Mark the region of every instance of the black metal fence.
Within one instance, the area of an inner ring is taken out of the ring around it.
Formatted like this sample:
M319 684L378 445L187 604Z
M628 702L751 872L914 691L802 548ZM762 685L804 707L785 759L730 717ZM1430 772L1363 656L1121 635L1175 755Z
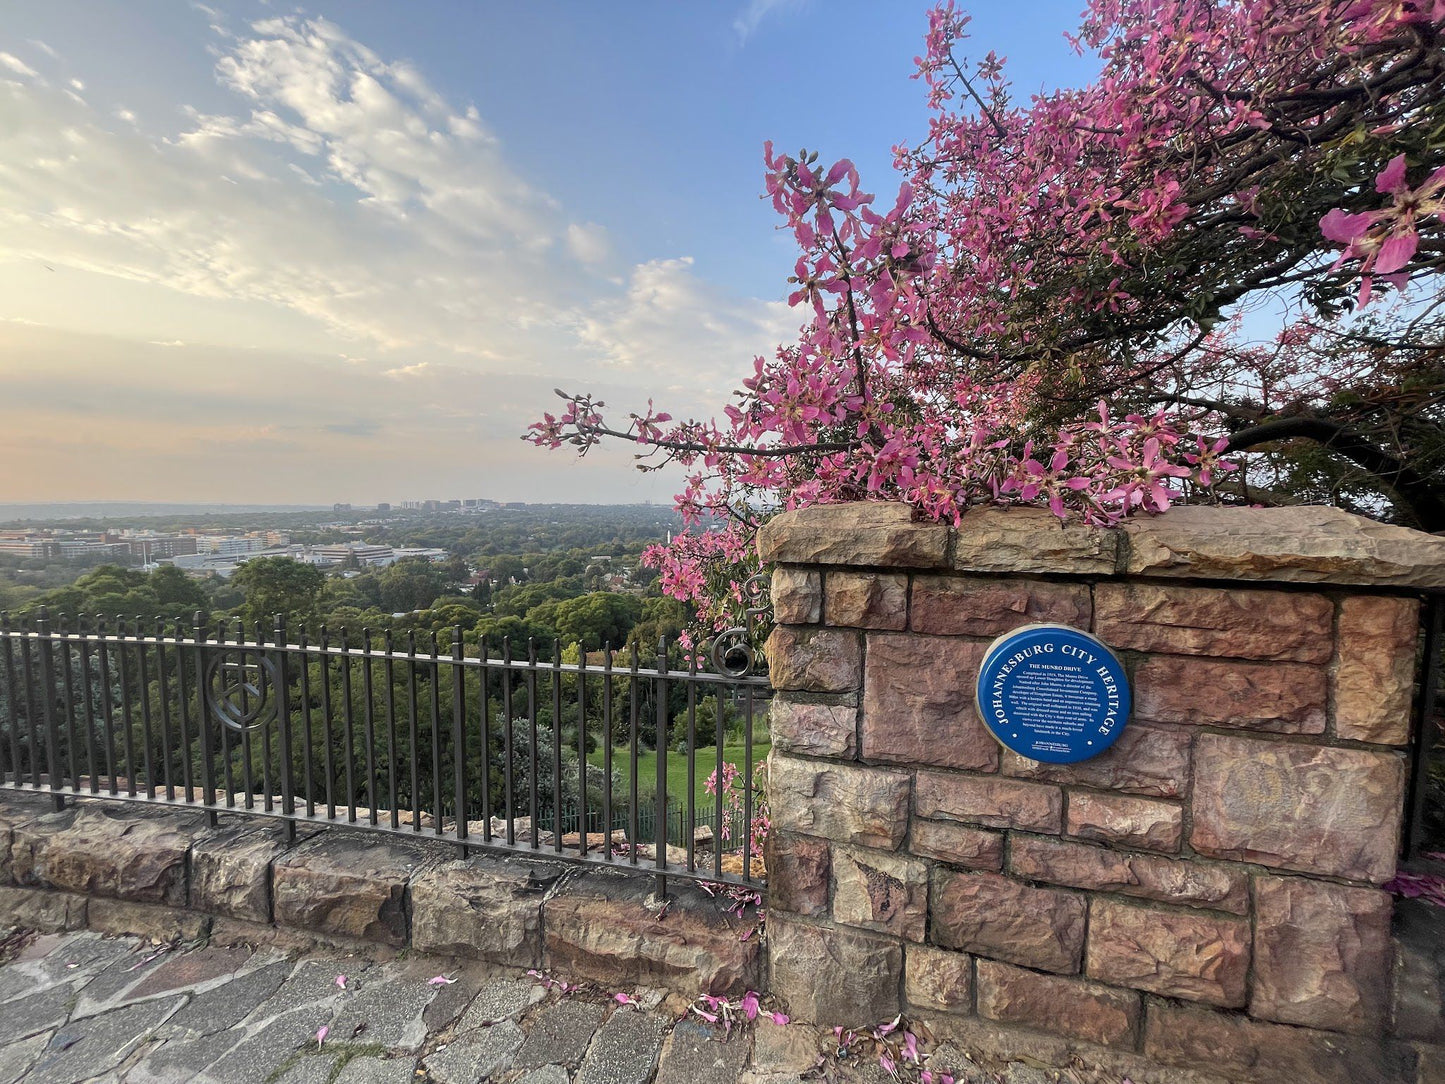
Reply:
M769 692L765 678L755 676L748 629L724 635L713 650L716 671L704 669L695 653L685 668L670 664L666 641L645 661L636 649L540 654L537 644L467 645L459 626L446 638L364 630L289 634L280 618L270 630L174 622L142 630L140 622L50 619L42 612L18 622L0 614L0 786L66 797L96 797L283 818L288 823L325 823L441 839L460 845L619 866L687 877L744 884L757 880L760 866L742 860L758 822L760 793L754 786ZM709 770L719 784L708 792Z
M1405 826L1404 857L1418 866L1432 866L1445 873L1445 699L1441 687L1445 671L1445 594L1433 593L1427 596L1422 610L1423 632L1416 704L1409 801Z

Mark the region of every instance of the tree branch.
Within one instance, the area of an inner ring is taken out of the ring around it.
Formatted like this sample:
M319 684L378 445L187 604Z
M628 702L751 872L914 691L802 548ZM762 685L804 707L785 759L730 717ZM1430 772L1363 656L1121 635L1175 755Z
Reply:
M808 452L823 452L844 451L859 447L859 441L826 442L792 445L780 445L763 448L723 444L714 445L705 443L644 438L635 433L617 430L602 426L590 426L585 429L586 433L612 437L655 448L676 452L741 454L767 458L788 456Z
M1313 440L1370 472L1392 491L1417 519L1424 530L1430 532L1445 531L1445 497L1436 486L1406 463L1336 422L1323 418L1307 416L1272 419L1239 431L1230 436L1226 451L1239 452L1277 441L1301 438Z

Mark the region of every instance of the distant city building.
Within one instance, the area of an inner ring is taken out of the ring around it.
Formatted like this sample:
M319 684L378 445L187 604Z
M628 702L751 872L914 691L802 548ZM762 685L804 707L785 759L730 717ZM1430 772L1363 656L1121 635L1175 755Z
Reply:
M448 550L441 548L396 548L393 552L395 561L410 558L420 558L435 563L446 561L451 556Z
M130 549L127 543L112 543L90 540L61 540L57 543L60 556L66 558L98 556L130 556Z
M31 558L43 558L59 556L59 544L51 540L22 538L14 538L0 539L0 554Z
M340 513L352 511L352 505L349 503L335 503L333 506L333 513Z
M266 542L261 538L237 536L200 535L196 537L197 553L228 557L257 552L266 548Z
M126 540L130 555L140 557L147 562L184 555L194 554L198 552L197 539L193 536L178 535L170 536L154 536L131 537Z
M308 551L309 555L324 563L343 564L354 558L357 563L364 565L386 565L395 561L395 551L390 546L357 542L342 543L312 546Z
M376 511L379 513L389 513L392 507L390 503L381 502L376 505Z

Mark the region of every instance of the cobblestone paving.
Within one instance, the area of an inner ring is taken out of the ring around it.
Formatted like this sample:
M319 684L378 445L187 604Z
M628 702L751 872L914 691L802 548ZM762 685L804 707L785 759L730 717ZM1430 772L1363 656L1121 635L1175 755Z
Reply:
M634 991L640 1006L619 1006L604 989L550 989L531 978L484 967L416 956L382 960L315 951L291 958L274 948L218 945L162 946L87 932L40 936L0 930L0 1084L406 1084L418 1081L454 1084L781 1084L816 1080L868 1084L889 1080L876 1066L818 1064L830 1036L813 1028L765 1022L724 1035L687 1011L686 1002L657 991ZM1047 1084L1057 1077L1017 1063L987 1070L944 1048L932 1065L956 1072L959 1084ZM430 983L440 973L453 982Z

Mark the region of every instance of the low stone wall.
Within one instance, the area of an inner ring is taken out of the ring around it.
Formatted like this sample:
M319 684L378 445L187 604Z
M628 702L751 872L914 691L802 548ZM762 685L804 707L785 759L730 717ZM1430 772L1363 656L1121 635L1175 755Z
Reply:
M650 898L653 877L536 859L477 854L460 860L456 845L332 827L302 827L291 844L279 823L223 813L212 828L207 814L83 799L56 813L48 797L0 790L0 924L65 930L88 925L106 932L194 938L211 932L228 940L291 934L480 959L511 967L557 969L568 977L607 984L660 986L687 994L737 992L760 985L764 971L760 939L750 935L756 916L737 917L698 887L673 878L666 909Z
M1394 873L1405 801L1421 588L1445 586L1445 541L1328 510L1182 509L1114 531L1064 526L1043 511L970 511L959 528L916 523L902 506L849 505L788 512L767 525L758 547L774 571L775 630L767 648L773 680L769 918L771 985L801 1019L852 1027L907 1013L960 1040L1061 1065L1078 1056L1134 1079L1381 1082L1445 1079L1435 1049L1410 1040L1439 1041L1428 1011L1396 1012L1392 897L1380 888ZM1001 748L976 714L973 689L987 644L1005 631L1041 621L1088 629L1121 655L1134 692L1134 716L1108 753L1073 765L1038 764Z

